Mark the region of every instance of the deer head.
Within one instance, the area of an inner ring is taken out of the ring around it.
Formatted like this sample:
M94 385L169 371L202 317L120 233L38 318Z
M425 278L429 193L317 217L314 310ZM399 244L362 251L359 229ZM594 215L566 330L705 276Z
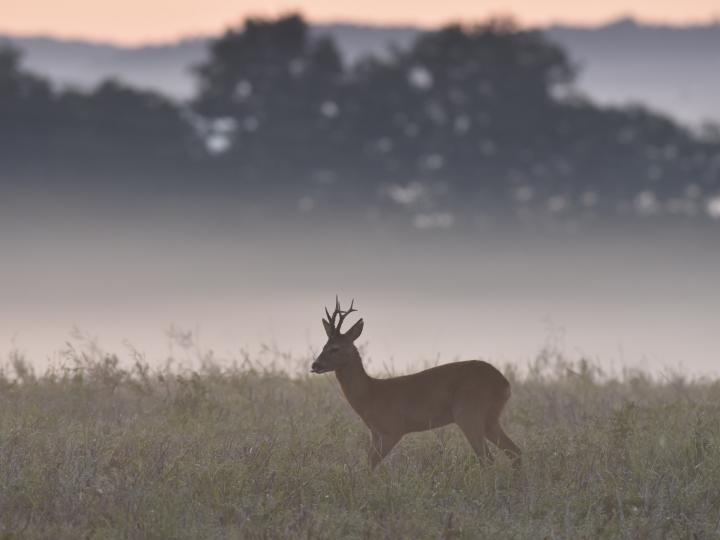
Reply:
M353 300L349 309L343 312L336 295L336 305L332 316L325 308L326 318L322 322L328 339L323 349L311 366L311 373L323 373L337 370L351 362L360 358L354 342L361 334L363 329L363 319L358 320L346 333L341 333L341 327L345 319L350 313L355 312Z

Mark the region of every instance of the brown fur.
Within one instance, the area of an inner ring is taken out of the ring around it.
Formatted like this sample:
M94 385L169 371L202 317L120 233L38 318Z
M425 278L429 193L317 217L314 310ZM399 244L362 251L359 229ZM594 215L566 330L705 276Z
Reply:
M313 365L313 372L334 371L347 401L371 431L372 442L369 454L370 465L374 468L407 433L429 430L455 422L464 433L477 455L483 460L492 459L486 443L487 439L504 451L518 467L521 463L521 451L503 431L499 419L504 406L510 396L510 383L492 364L476 360L456 362L435 367L411 375L382 379L370 377L364 369L361 358L353 342L362 333L363 323L362 319L343 335L330 321L323 321L329 340Z

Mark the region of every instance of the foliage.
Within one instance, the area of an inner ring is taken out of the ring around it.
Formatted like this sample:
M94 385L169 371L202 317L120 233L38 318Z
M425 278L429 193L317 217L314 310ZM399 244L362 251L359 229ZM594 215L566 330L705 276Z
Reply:
M249 19L240 27L229 30L211 44L206 61L194 68L198 84L196 96L187 104L175 103L162 96L109 81L90 91L53 90L44 79L23 70L15 50L0 49L0 174L81 178L97 183L105 177L123 177L138 185L161 182L171 191L214 192L257 200L258 195L294 203L299 200L324 201L327 210L339 207L384 208L408 213L450 211L471 218L481 215L612 215L625 214L686 216L715 215L720 181L720 144L709 133L699 136L657 113L636 107L604 108L589 102L573 86L576 69L566 52L538 31L519 29L511 20L493 20L474 26L453 25L422 33L407 50L394 50L385 58L367 57L352 65L344 64L332 39L314 36L301 16L291 15L274 20Z
M241 365L216 362L204 354L197 369L150 369L138 355L134 366L126 369L116 357L94 348L67 351L65 366L37 375L17 353L0 376L0 529L4 538L300 538L683 538L716 537L720 515L717 486L720 479L720 386L717 381L687 380L678 375L656 380L646 374L630 371L611 377L585 361L575 363L544 354L522 375L507 367L514 393L503 422L524 450L524 469L517 476L502 456L491 466L480 466L458 430L451 428L406 437L377 472L369 473L365 459L366 431L341 396L332 376L289 375L278 367L297 368L290 359L266 369L246 358Z

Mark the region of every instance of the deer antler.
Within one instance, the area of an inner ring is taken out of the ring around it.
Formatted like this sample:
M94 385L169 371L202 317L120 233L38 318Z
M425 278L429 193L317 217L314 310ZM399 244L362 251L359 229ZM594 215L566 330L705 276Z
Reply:
M344 321L347 316L348 315L353 312L357 312L357 311L354 307L354 299L351 300L351 305L349 309L345 311L339 311L340 316L339 317L339 321L337 326L337 330L339 334L342 325ZM339 303L338 306L339 308Z
M342 310L339 301L337 294L336 297L336 303L334 312L331 316L326 306L325 311L327 317L327 321L333 328L335 333L340 334L340 330L343 323L348 314L358 311L354 307L354 299L352 299L350 308L347 310ZM338 320L336 325L336 319Z

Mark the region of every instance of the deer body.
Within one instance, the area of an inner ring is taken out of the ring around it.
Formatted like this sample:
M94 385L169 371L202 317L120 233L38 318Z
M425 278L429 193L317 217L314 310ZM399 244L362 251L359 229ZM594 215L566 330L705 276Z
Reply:
M517 467L520 463L520 450L503 431L499 421L500 414L510 395L510 384L498 370L488 363L476 360L456 362L435 367L411 375L382 379L370 377L364 369L360 355L353 343L362 332L363 324L362 319L343 335L339 331L345 316L355 310L341 311L337 301L335 313L323 322L329 340L311 368L316 373L334 371L345 396L351 406L371 431L372 441L369 456L371 466L375 467L399 441L404 434L437 428L454 422L460 427L480 459L492 459L486 443L487 438L507 454ZM335 326L335 319L339 314L340 322Z

